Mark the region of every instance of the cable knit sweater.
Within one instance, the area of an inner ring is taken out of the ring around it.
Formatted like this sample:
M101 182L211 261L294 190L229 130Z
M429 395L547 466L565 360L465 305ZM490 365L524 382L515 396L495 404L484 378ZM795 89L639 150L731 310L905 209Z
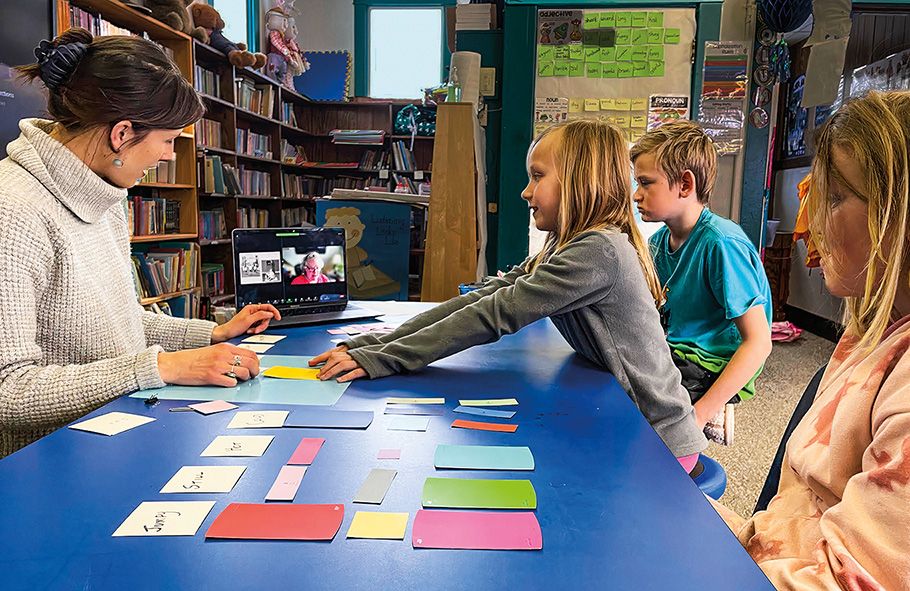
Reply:
M210 345L213 322L177 319L144 311L139 305L132 281L128 230L122 203L127 192L105 182L67 148L48 135L53 123L31 118L20 122L21 136L7 146L9 157L0 162L0 458L118 397L137 390L164 386L157 367L158 352Z

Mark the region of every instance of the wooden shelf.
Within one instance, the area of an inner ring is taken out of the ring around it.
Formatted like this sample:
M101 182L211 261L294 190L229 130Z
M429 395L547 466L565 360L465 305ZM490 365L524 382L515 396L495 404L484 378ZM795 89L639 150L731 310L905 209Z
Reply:
M237 115L248 118L268 124L274 124L281 125L280 121L273 118L267 117L258 113L237 106L235 107Z
M390 139L397 140L411 140L413 136L409 135L392 135ZM435 136L422 136L418 135L413 137L417 140L429 140L431 141L435 139Z
M137 183L134 187L144 188L167 189L194 189L195 187L189 184L185 184L161 183Z
M210 45L202 42L196 39L193 39L194 50L198 53L207 54L209 58L217 59L219 58L227 62L227 56Z
M229 155L236 156L236 151L226 149L200 145L196 145L196 150L199 151L208 152L225 155Z
M301 135L308 137L329 137L329 134L316 134L299 128L283 122L279 122L283 130L292 132Z
M192 288L171 293L164 294L160 296L144 298L140 298L140 304L144 306L153 304L196 292L202 289L198 287Z
M279 196L269 196L247 195L237 195L236 197L237 199L258 200L279 200L283 198Z
M271 78L259 72L248 67L234 69L236 74L249 77L257 81L261 84L269 84L279 86L278 82Z
M235 153L238 159L242 159L256 161L271 164L282 164L279 160L268 158L247 155L239 153Z
M162 241L185 240L195 240L198 236L194 233L176 233L174 234L144 235L132 236L130 238L131 243L157 242Z
M136 32L147 32L152 39L176 41L187 43L191 40L189 36L135 10L116 0L77 0L72 3L81 8L97 13L103 18L121 27L127 28Z
M224 106L228 108L235 108L233 104L227 100L204 93L196 91L198 95L205 100Z

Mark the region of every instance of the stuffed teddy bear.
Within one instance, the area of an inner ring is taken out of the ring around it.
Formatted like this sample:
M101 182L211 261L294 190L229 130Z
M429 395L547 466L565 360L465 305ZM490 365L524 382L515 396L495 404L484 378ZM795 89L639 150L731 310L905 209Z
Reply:
M145 5L150 11L154 18L176 30L186 33L204 43L208 43L209 40L206 32L201 26L194 26L187 8L194 0L146 0Z
M267 58L263 53L252 53L248 51L245 44L231 42L222 34L225 24L216 9L206 4L196 3L190 6L191 15L196 26L201 27L208 33L211 46L227 55L229 62L236 67L250 67L258 69L264 66Z

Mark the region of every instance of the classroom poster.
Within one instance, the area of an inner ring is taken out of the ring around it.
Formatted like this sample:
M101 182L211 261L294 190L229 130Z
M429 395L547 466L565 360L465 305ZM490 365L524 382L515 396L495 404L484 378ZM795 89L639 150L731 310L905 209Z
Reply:
M748 65L748 53L746 47L740 42L705 42L705 62L699 112L699 122L707 133L714 141L720 155L733 154L739 152L743 145L744 119L748 85L747 69Z
M583 10L540 10L539 14L538 29L538 44L546 45L582 44L582 33L581 28L583 16Z
M316 203L316 219L319 226L344 228L346 238L346 270L350 298L360 300L393 300L408 301L408 277L410 238L411 205L378 201L318 199Z
M649 98L647 131L651 131L669 122L689 118L689 97L686 95L651 95Z
M540 124L547 126L567 121L569 108L569 100L566 98L544 97L535 99L535 128Z

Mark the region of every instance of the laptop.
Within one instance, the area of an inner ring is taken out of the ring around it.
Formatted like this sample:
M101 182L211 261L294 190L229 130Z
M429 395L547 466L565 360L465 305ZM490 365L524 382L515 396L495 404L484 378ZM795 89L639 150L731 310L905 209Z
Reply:
M238 310L249 304L272 304L281 312L282 320L270 322L270 328L378 317L382 314L349 302L346 269L345 233L343 228L259 228L233 229L232 234L234 269L235 301Z

